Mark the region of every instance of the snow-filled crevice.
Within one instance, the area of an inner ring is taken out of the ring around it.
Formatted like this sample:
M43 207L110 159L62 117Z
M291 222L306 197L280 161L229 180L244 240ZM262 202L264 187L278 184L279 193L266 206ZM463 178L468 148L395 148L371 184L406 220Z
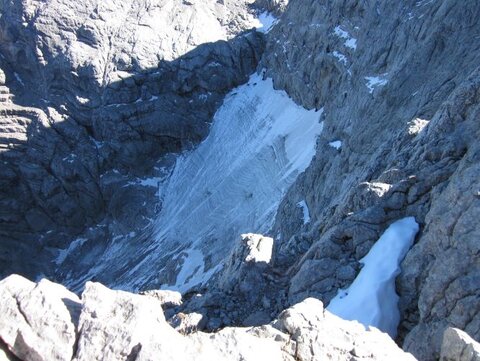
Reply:
M118 277L113 287L135 290L150 286L186 291L193 286L203 283L222 267L222 262L228 255L237 238L245 232L267 233L273 223L279 203L289 187L310 163L315 153L316 140L322 129L321 117L322 111L309 111L294 103L284 91L274 90L271 78L263 80L261 75L253 75L246 84L235 89L228 95L214 117L209 136L195 149L178 157L171 175L161 187L159 194L163 208L154 222L154 234L151 241L143 244L134 251L139 262ZM124 253L110 256L119 259L128 259L129 255Z
M398 306L399 298L395 290L395 278L400 272L400 264L410 248L419 229L418 225L413 217L408 217L392 223L374 245L368 254L360 261L364 266L350 287L340 291L330 303L327 309L338 316L347 320L357 320L366 327L373 326L389 334L393 339L396 335L400 317Z

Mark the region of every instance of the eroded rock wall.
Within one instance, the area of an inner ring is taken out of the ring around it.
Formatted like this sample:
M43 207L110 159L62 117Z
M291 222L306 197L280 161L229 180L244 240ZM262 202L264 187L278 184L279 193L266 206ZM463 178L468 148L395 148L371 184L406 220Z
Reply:
M478 278L479 232L474 220L479 217L478 176L478 137L479 133L478 62L480 25L478 21L480 6L474 2L438 1L374 2L350 1L298 1L292 0L279 23L272 31L262 63L277 87L285 89L298 102L309 108L324 108L324 129L318 141L317 154L310 167L291 189L279 210L274 231L274 265L291 275L287 298L291 304L309 296L316 296L327 302L342 288L351 283L359 268L358 260L364 256L382 231L394 220L413 215L421 226L421 233L402 265L403 271L397 282L402 315L401 338L406 337L404 347L422 359L429 360L439 356L441 337L446 326L451 325L467 330L478 340L479 289L474 279ZM305 222L301 201L309 208L310 220Z

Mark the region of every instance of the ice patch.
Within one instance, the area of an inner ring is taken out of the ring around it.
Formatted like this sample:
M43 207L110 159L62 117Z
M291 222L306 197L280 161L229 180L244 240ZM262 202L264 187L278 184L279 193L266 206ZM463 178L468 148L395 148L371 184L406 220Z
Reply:
M400 264L413 243L415 236L420 228L413 217L408 217L392 223L374 245L366 256L360 261L364 266L350 287L345 290L340 290L336 297L331 301L327 309L336 315L347 320L357 320L365 326L373 326L389 334L393 339L396 335L400 317L398 306L399 298L395 291L395 278L400 272Z
M297 207L301 208L303 213L303 223L304 225L310 222L310 215L308 206L305 201L306 200L303 200L297 203Z
M338 140L330 142L329 141L329 146L330 146L338 150L342 147L342 141Z
M357 46L357 41L355 38L351 37L349 33L341 28L340 26L336 26L334 29L334 34L343 39L345 39L344 45L349 48L356 50Z
M378 76L368 77L363 78L367 81L366 85L369 90L369 92L371 95L376 87L377 87L386 85L388 82L388 80L384 78L386 75L387 74L384 74L380 77Z
M270 13L268 12L264 12L260 14L256 20L255 26L257 29L257 31L264 33L268 33L275 24L276 23L278 19Z

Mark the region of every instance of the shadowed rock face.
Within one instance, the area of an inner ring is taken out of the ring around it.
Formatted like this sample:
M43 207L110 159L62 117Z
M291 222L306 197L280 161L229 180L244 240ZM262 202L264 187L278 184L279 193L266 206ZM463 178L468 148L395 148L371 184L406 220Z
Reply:
M159 184L144 184L138 180L148 176L163 177L172 164L172 158L163 156L189 149L207 136L211 119L227 91L247 80L256 67L264 46L262 35L255 32L239 33L251 27L253 18L247 2L188 4L170 0L155 7L146 1L109 3L56 1L23 3L14 1L4 3L0 20L0 68L4 70L0 88L1 114L0 155L1 249L0 253L1 275L17 272L32 277L41 273L52 274L51 259L58 248L68 248L73 239L81 235L94 240L93 258L106 241L118 235L147 227L161 206L155 196ZM206 22L209 31L198 32L198 27Z

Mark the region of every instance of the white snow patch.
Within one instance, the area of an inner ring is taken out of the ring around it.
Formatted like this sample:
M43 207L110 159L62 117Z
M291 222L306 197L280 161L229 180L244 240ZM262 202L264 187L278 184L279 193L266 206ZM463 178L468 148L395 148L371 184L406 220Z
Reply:
M343 30L340 26L336 26L334 29L334 34L343 39L345 39L344 45L354 50L356 50L357 46L357 40L350 35L347 31Z
M84 105L88 103L89 103L90 100L87 98L82 97L80 96L76 96L77 101L81 104Z
M268 12L262 12L258 17L258 19L256 19L255 26L257 30L258 31L264 33L268 33L278 20L274 15Z
M243 241L247 239L249 251L245 261L250 262L261 262L270 263L272 255L273 249L273 238L268 237L258 234L242 234L241 236Z
M415 118L408 123L408 134L411 135L416 135L420 133L429 123L429 121L424 119L419 118Z
M71 253L75 250L80 247L86 242L89 240L84 238L83 238L79 238L70 243L68 248L63 250L60 250L55 260L56 265L61 265L65 260L68 256Z
M303 212L303 224L306 224L310 222L310 214L308 206L305 200L303 200L297 203L297 207L301 208Z
M334 140L336 141L329 142L329 146L330 146L338 150L342 147L342 141L338 140Z
M152 178L147 178L141 179L139 180L139 184L143 186L158 187L161 182L161 179L154 177L150 177Z
M337 51L333 51L333 56L335 57L342 63L346 66L348 62L348 61L345 55Z
M367 77L363 78L367 81L366 85L369 90L369 93L371 93L371 95L376 87L377 87L386 85L388 82L389 81L385 78L386 74L381 75L383 76L377 76Z
M420 228L413 217L408 217L392 223L374 245L368 254L360 261L364 266L350 287L345 290L340 290L336 297L330 302L327 310L346 320L357 320L366 327L373 326L389 334L393 339L396 335L400 317L398 306L398 296L395 291L395 278L400 272L400 264L413 243L415 236Z
M124 187L126 187L130 185L148 187L152 187L157 188L157 191L156 196L159 196L159 192L158 190L160 186L160 185L164 180L164 178L158 177L151 177L147 178L137 178L133 180L128 182Z
M345 46L346 46L354 50L356 50L357 46L357 40L353 38L351 38L345 41Z

